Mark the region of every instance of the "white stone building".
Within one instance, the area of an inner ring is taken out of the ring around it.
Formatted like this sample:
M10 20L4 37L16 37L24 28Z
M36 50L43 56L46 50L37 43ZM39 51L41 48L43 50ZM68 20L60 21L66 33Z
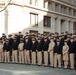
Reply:
M52 32L52 33L56 32L60 33L63 32L68 31L72 33L76 31L76 0L11 0L11 2L10 2L8 7L7 8L7 9L2 12L0 12L0 36L3 33L9 34L16 33L20 31L24 34L26 33L24 32L36 32L40 33L47 32ZM5 0L0 0L0 9L1 11L4 7L6 5L8 4L9 0ZM5 5L5 1L6 1L6 3Z

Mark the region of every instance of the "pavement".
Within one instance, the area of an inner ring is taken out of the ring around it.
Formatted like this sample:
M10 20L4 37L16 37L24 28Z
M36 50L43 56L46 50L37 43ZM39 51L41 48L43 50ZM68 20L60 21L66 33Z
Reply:
M0 63L0 75L76 75L76 70L64 69L60 68L62 69L48 67L38 66L28 65L14 64L10 64Z

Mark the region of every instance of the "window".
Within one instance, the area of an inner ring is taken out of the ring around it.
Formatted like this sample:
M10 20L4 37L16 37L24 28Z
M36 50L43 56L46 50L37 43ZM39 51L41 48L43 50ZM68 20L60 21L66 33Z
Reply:
M62 11L63 7L62 5L61 8L61 14L63 11L63 9Z
M71 15L71 8L69 8L69 15Z
M30 4L37 6L38 4L38 0L30 0Z
M51 10L51 2L48 2L48 9Z
M58 4L56 4L55 7L56 7L55 11L58 12L59 8L58 9Z
M51 17L45 16L44 17L44 27L51 27Z
M33 26L38 26L38 14L32 13L30 13L30 25Z
M73 11L73 16L76 16L76 10Z
M30 4L32 4L32 0L30 0Z

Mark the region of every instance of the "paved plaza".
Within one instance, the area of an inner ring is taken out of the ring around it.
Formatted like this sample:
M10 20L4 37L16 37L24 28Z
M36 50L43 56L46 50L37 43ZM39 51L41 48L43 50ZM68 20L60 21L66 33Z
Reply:
M2 64L1 62L0 67L0 75L76 75L76 70L62 69L54 68L56 69L53 68L40 66L27 65L13 64Z

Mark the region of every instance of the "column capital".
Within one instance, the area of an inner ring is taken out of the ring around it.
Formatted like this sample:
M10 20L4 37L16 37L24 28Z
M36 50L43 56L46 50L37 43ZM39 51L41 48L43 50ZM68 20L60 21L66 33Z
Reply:
M51 16L51 18L56 18L56 16Z
M68 19L64 20L67 21L71 21Z
M73 20L69 21L72 22L76 22Z
M58 16L57 20L61 20L63 18L59 17Z

